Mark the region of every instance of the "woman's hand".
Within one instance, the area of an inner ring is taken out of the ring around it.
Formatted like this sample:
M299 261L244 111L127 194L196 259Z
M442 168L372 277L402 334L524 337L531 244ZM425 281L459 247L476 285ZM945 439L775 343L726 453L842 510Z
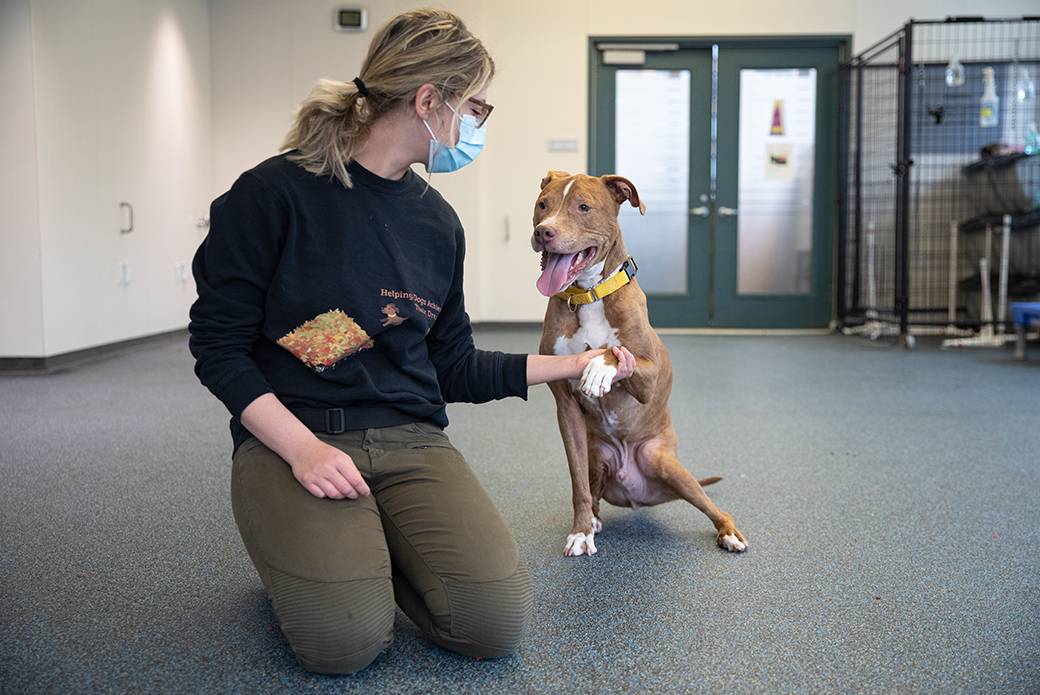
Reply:
M370 490L349 455L322 441L316 436L272 394L268 393L256 399L245 408L241 416L242 424L263 443L289 463L295 478L310 493L318 498L350 499L370 495Z
M618 372L611 383L616 383L617 381L631 377L634 373L636 365L636 359L627 349L622 346L614 346L612 351L618 361Z
M601 397L610 391L612 385L621 379L628 378L634 373L635 359L628 350L620 346L614 346L612 350L612 354L616 361L607 359L604 351L597 351L601 354L592 354L587 361L583 370L579 387L586 396L592 398L597 398ZM590 351L582 355L589 355L594 351Z
M290 463L294 476L307 491L319 498L342 499L355 499L360 495L367 495L371 492L349 455L334 447L314 437L312 442L300 447L290 455Z

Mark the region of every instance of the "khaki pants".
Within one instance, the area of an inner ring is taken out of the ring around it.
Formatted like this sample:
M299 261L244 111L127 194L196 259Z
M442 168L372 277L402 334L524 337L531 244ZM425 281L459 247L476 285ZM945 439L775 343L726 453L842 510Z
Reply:
M394 601L434 644L471 657L494 658L513 652L525 633L532 614L533 591L510 530L464 459L440 429L426 423L317 436L350 455L373 493L356 500L318 499L297 483L288 464L254 438L241 445L233 458L232 497L234 516L248 552L271 599L277 619L301 665L315 672L344 674L361 670L393 641Z

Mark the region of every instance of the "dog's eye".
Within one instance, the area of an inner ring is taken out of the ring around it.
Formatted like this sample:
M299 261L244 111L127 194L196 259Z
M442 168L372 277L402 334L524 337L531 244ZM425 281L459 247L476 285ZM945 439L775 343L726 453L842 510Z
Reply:
M584 212L589 210L589 206L586 204L581 204L579 207L580 210Z
M546 205L544 201L539 201L538 204L539 209L540 209L544 210L546 207Z

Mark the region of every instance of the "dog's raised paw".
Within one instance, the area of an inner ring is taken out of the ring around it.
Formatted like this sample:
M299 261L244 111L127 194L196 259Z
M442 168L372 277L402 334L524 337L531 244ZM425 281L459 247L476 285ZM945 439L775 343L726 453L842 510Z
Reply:
M600 355L589 361L583 373L579 387L584 395L591 398L598 398L609 392L614 377L617 373L617 367L606 365L604 356Z
M742 552L746 550L748 546L745 542L733 535L724 535L719 538L719 545L729 552Z
M596 548L593 541L594 537L593 533L586 535L582 533L568 535L565 551L565 556L579 556L587 554L591 556L597 552Z

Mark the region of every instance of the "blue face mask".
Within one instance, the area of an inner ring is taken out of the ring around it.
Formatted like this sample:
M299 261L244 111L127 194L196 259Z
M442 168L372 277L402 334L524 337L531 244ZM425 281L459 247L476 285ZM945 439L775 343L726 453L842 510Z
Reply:
M428 162L426 168L428 173L445 173L455 171L472 162L481 151L485 142L486 124L477 129L475 115L462 115L461 120L459 140L454 148L448 146L437 139L428 123L424 119L424 123L432 136ZM448 104L449 109L456 113L454 109Z

